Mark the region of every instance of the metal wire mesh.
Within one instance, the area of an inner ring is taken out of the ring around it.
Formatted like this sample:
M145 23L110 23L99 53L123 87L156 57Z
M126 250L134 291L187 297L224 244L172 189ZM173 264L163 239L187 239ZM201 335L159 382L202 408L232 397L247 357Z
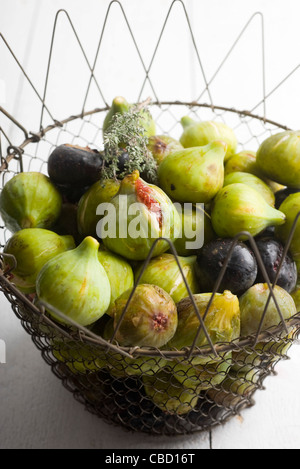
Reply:
M237 414L244 408L253 405L253 394L263 388L264 379L273 372L278 361L287 358L289 347L296 341L300 331L300 314L267 330L259 330L251 336L239 338L229 343L211 343L208 339L206 347L199 349L195 342L185 350L132 347L119 347L109 319L106 315L90 328L84 328L75 323L68 327L56 322L47 312L52 306L36 302L35 295L23 295L10 280L10 272L0 272L0 289L7 298L25 330L30 334L35 345L41 352L42 357L66 388L90 411L110 423L121 426L126 429L159 435L171 435L208 430ZM102 126L105 115L109 108L107 104L102 108L86 111L84 105L81 113L61 121L54 120L48 127L42 128L44 110L52 117L46 102L48 73L43 96L39 98L42 104L41 126L38 132L30 133L4 110L0 109L25 133L22 145L14 145L1 128L0 134L8 147L6 158L1 155L1 188L16 174L22 171L36 171L47 174L47 162L50 155L57 146L65 143L102 149ZM179 138L181 131L180 120L183 115L189 115L198 121L213 120L225 123L231 127L237 136L241 150L255 149L268 137L287 127L250 112L216 106L212 101L208 104L196 102L160 101L153 89L156 101L151 104L151 111L157 126L157 133ZM271 283L266 273L254 240L249 234L248 238L270 290L269 300L275 300ZM203 329L207 335L204 318L200 316L187 283L185 284L199 320L198 335ZM0 232L0 242L2 249L11 235L2 222ZM212 294L211 303L228 266L229 253ZM91 72L90 85L95 78L94 71L101 43L100 39L94 66L88 64ZM149 74L159 44L159 40L150 65L146 70L146 79L151 82ZM293 234L292 231L281 261L288 250ZM170 247L178 262L177 252L171 242ZM47 66L50 72L52 45ZM144 269L148 265L151 253L144 263ZM162 31L162 35L171 10L171 6ZM206 91L209 91L209 84L205 78ZM266 95L264 86L264 96L262 102L265 106ZM197 53L199 64L202 69L201 59ZM52 44L56 26L55 22Z

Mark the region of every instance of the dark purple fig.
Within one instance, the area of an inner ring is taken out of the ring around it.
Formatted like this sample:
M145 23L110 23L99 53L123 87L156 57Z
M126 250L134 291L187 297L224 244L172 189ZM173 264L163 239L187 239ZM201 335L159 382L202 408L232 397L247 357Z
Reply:
M76 185L82 187L88 187L101 178L101 172L103 165L103 160L100 152L87 147L81 147L76 145L64 144L57 147L51 154L48 161L48 172L49 176L54 183L66 186Z
M254 284L257 274L257 264L256 259L252 251L248 248L246 244L240 241L234 247L225 273L218 290L221 294L224 290L228 290L235 294L240 295ZM233 243L233 239L218 239L212 241L204 246L197 257L196 270L201 290L203 292L213 291L215 284L229 252Z
M280 190L275 193L275 206L279 211L279 208L281 205L289 195L294 194L298 192L300 192L300 189L286 188Z
M256 243L261 255L266 270L271 282L273 283L278 272L284 249L283 243L271 237L258 238ZM284 260L280 270L277 285L281 287L290 293L295 288L297 281L297 270L296 265L290 253L288 253ZM258 273L255 283L265 283L265 280L259 268Z

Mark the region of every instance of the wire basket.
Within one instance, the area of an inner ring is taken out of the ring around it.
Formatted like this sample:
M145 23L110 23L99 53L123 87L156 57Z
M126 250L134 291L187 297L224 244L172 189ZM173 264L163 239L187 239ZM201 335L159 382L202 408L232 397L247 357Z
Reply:
M111 330L111 337L104 337L103 333L109 320L106 316L91 328L86 328L74 323L67 327L53 319L46 311L51 310L59 316L64 316L50 305L39 302L32 296L21 293L10 280L13 269L4 272L3 263L6 255L2 252L2 269L0 273L0 289L11 304L13 310L41 353L43 358L63 384L88 410L108 422L129 430L159 435L174 435L209 430L239 413L244 408L254 404L253 396L256 391L263 388L264 379L272 373L279 360L287 358L288 349L296 341L300 331L300 313L267 330L261 330L249 337L241 337L233 342L212 344L209 339L206 347L199 349L195 345L183 350L142 347L121 347L114 339L116 331ZM104 117L109 109L107 105L102 108L85 111L41 128L35 133L30 133L1 107L2 112L24 132L24 142L15 146L1 130L9 144L6 157L2 157L1 172L1 186L20 171L39 171L47 174L47 161L54 148L63 143L99 148ZM182 116L188 114L199 120L213 120L225 122L235 130L241 149L247 149L251 143L256 147L268 137L288 127L249 112L198 102L154 101L151 105L151 112L156 122L159 134L176 134ZM269 289L269 300L276 300L273 291L276 281L271 285L254 238L246 234ZM199 317L198 335L202 331L208 335L188 284L185 280L191 303ZM228 266L231 251L228 255L215 286L211 300L212 302ZM11 235L2 225L0 236L2 249ZM287 254L297 219L284 250L281 262ZM168 241L182 275L184 277L174 245ZM136 288L136 284L120 319L124 317ZM151 259L151 251L144 264L141 275ZM42 103L42 115L46 107L45 94ZM232 242L232 249L239 238L239 234Z

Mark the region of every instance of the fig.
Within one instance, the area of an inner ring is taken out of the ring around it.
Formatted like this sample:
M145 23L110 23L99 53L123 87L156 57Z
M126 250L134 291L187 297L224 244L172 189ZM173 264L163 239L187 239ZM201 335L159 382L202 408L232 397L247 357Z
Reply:
M300 211L300 193L296 193L288 196L280 206L280 211L285 214L286 218L285 224L281 226L277 226L275 230L275 234L278 239L285 244L286 244L288 240L295 221ZM296 263L298 263L300 259L300 219L299 217L296 223L295 230L290 246L290 251L293 258Z
M175 151L184 149L181 143L172 137L167 135L154 135L149 138L148 144L148 148L151 152L158 166L166 156L171 153Z
M151 259L144 272L139 282L140 283L157 285L164 290L171 296L175 303L177 303L182 299L188 296L188 292L186 288L185 283L177 263L175 256L171 254L165 253L152 259ZM178 260L181 266L183 273L192 293L198 293L198 287L195 272L195 266L196 256L190 256L188 257L178 257ZM142 266L136 271L135 278L137 282Z
M118 193L120 186L120 181L112 179L107 179L99 181L92 185L89 189L81 198L78 205L77 218L78 231L82 237L88 236L97 237L97 225L101 217L97 215L97 208L100 204L108 202Z
M221 293L225 290L230 290L233 294L240 295L250 288L256 280L258 268L256 259L251 249L243 242L239 240L234 247L218 291ZM233 243L232 239L225 238L214 240L204 246L197 256L196 272L199 283L199 288L201 292L213 291L219 275Z
M101 220L97 231L98 235L102 240L106 248L130 260L145 260L149 254L155 239L162 237L167 238L173 241L177 238L180 232L180 220L179 215L174 205L167 195L157 186L148 184L139 177L139 172L135 171L130 175L126 176L121 183L120 189L117 195L111 199L108 214ZM154 257L168 250L170 245L166 240L162 239L157 241L152 253L153 258Z
M190 360L189 362L184 361L173 362L171 369L174 376L184 387L194 390L198 393L218 385L224 381L231 367L232 363L231 357L233 353L229 352L222 355L218 359L206 358L198 359L198 363L195 365L195 359Z
M196 253L207 243L212 240L215 236L208 213L203 209L198 206L188 206L188 204L183 204L181 205L175 204L181 219L181 235L175 240L174 245L176 251L179 256L189 256Z
M103 165L103 159L99 151L90 148L67 144L62 144L55 148L53 152L50 155L48 161L48 175L53 182L57 184L62 185L66 188L69 187L69 190L76 188L84 188L93 184L101 178L101 172Z
M241 296L240 301L241 327L241 335L246 336L257 333L267 301L270 295L270 291L266 283L260 283L254 285L246 292ZM287 291L276 285L273 290L278 306L279 307L283 318L286 320L297 313L296 307L293 299ZM277 325L280 324L281 320L279 313L272 297L271 297L264 319L261 331Z
M252 174L260 178L262 177L262 171L258 167L256 161L256 153L252 151L245 150L235 154L231 155L229 159L226 161L224 171L226 176L234 172L244 172Z
M130 110L134 105L128 102L125 98L121 96L116 96L113 100L110 108L105 117L103 124L103 135L108 130L113 121L113 116L118 113L124 114ZM141 117L140 122L141 127L143 127L145 131L145 135L148 137L155 135L156 131L156 127L155 122L149 111L146 109L141 109L140 112Z
M248 185L260 193L267 203L273 207L275 206L275 196L273 192L267 184L262 180L254 175L249 173L238 172L234 172L225 176L224 183L224 187L228 185L238 183L242 183Z
M4 253L13 255L17 263L16 267L11 274L11 280L19 290L25 293L31 293L35 292L36 286L36 280L39 273L43 266L51 259L57 255L75 248L75 243L72 236L61 236L51 231L38 228L30 228L18 231L9 239L4 248ZM4 270L13 266L11 259L5 257L5 265Z
M188 116L185 116L180 120L183 127L183 132L180 139L180 143L186 148L201 146L204 146L215 141L222 141L226 143L227 147L225 158L225 162L236 151L238 142L233 130L228 126L225 123L212 121L207 121L197 122Z
M151 376L163 369L167 362L164 358L158 357L144 356L133 358L126 357L119 353L108 351L105 356L106 362L105 366L109 371L111 375L121 379L130 376L140 376L144 375ZM113 318L110 318L105 327L103 337L105 340L109 341L113 335L114 329L114 322Z
M54 257L46 263L40 272L37 278L36 287L38 298L56 309L72 320L84 326L90 325L97 321L107 310L110 304L111 296L111 290L110 283L104 268L99 261L98 256L99 243L93 237L86 237L78 247ZM53 311L49 310L48 313L60 322L67 323L67 319L65 320L59 317Z
M195 391L187 389L181 385L175 377L170 372L163 370L154 375L153 377L143 376L144 389L146 394L154 403L158 407L164 412L168 414L184 415L190 412L196 407L198 400L198 396Z
M0 200L0 212L6 227L13 233L25 228L42 228L47 229L51 227L59 217L62 206L62 198L60 194L48 177L41 173L35 172L27 172L17 174L5 184L1 193Z
M257 164L266 177L267 177L274 181L290 188L300 188L300 131L288 130L290 131L283 131L271 136L264 140L258 149L257 154Z
M111 298L110 305L112 305L117 298L123 293L129 289L133 288L134 284L134 276L132 268L130 264L124 258L106 250L99 250L98 257L100 262L104 268L110 282L111 288Z
M242 231L248 231L252 236L256 236L269 226L274 226L284 224L286 217L282 212L270 206L261 195L256 190L249 186L241 183L235 183L227 186L220 190L215 199L211 215L212 225L214 230L219 237L232 238Z
M89 372L96 372L105 367L106 363L104 353L92 345L77 341L64 341L54 340L52 346L52 353L55 358L66 365L73 374L85 374Z
M127 310L119 326L120 326L116 334L116 339L121 346L146 346L159 348L166 344L174 335L177 327L178 318L176 305L169 294L156 285L140 284L136 288ZM111 312L114 319L114 327L116 328L131 294L132 290L128 290L119 297L115 302Z
M59 217L51 229L54 232L62 236L67 235L73 236L76 244L80 244L81 238L78 231L77 222L77 205L69 203L63 203L62 206L61 212Z
M294 301L296 306L297 312L300 312L300 287L298 284L295 289L290 293Z
M281 242L271 237L262 237L257 240L256 244L261 256L264 265L270 280L272 284L275 280L283 254L284 246ZM287 253L280 269L279 276L277 280L277 285L284 289L289 293L295 289L297 282L297 267L290 253ZM265 280L259 269L255 283L263 283Z
M205 293L193 295L196 304L200 315L204 319L204 323L208 334L213 344L220 342L229 342L239 337L240 333L240 311L238 298L229 291L225 291L222 293L216 293L205 317L204 315L212 295L212 293ZM194 340L200 326L200 322L194 308L190 298L185 298L179 302L177 306L178 316L178 325L173 338L169 341L168 346L179 350L183 348L192 346ZM202 327L195 345L198 347L208 346L208 342L205 334ZM194 359L193 364L198 359Z
M242 399L249 399L253 393L259 386L261 374L256 368L250 368L245 366L236 371L231 369L222 383L219 389L209 389L207 392L207 396L220 406L228 408L233 408L240 404Z
M160 187L174 200L180 202L203 203L209 202L223 186L224 180L224 160L226 149L226 143L219 141L214 142L201 147L192 147L170 153L162 162L158 168L158 175Z

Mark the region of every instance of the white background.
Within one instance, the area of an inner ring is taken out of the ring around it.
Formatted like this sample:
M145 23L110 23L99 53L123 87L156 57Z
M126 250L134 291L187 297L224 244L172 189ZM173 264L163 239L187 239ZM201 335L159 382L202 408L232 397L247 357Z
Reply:
M266 391L256 392L256 405L212 432L167 438L128 433L119 428L111 427L84 410L62 386L60 382L51 372L11 309L7 299L0 297L0 338L6 342L7 363L0 366L0 448L127 448L236 449L300 448L300 348L295 344L290 351L291 360L282 362L277 367L278 375L265 380ZM147 97L155 90L159 99L197 99L210 80L248 21L252 18L240 41L210 87L210 95L205 91L202 101L251 111L267 95L271 94L266 103L267 117L295 129L299 127L300 103L299 84L300 3L296 0L185 0L185 4L204 71L203 76L182 6L178 1L174 6L149 76L153 89L147 81L143 96ZM82 42L89 63L93 64L109 1L102 0L0 0L0 30L33 83L39 95L43 96L48 57L55 14L60 9L67 10ZM86 108L100 107L117 95L124 95L129 101L137 99L145 77L144 69L131 39L119 5L115 3L111 9L96 68L97 79L101 88L102 97L93 83ZM46 101L53 116L58 119L80 112L89 77L89 70L74 37L65 13L59 15ZM0 45L0 102L28 131L38 131L42 106L1 40ZM122 4L136 41L145 67L149 67L165 18L171 4L171 0L123 0ZM7 119L1 118L0 125L15 145L21 143L23 136ZM262 79L262 18L258 11L264 15L265 72L265 91ZM272 92L295 68L295 72L276 92ZM258 106L255 111L262 115L264 107ZM43 124L49 123L47 112Z

